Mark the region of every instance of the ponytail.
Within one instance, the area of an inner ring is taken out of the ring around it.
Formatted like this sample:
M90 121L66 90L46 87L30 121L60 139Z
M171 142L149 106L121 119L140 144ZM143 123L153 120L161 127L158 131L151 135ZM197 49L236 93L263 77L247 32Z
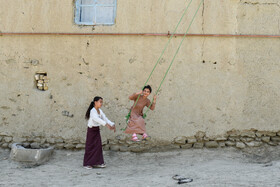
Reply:
M94 106L95 102L101 100L99 99L104 99L102 97L96 96L90 104L85 115L85 119L87 119L87 121L90 117L90 112L91 110Z

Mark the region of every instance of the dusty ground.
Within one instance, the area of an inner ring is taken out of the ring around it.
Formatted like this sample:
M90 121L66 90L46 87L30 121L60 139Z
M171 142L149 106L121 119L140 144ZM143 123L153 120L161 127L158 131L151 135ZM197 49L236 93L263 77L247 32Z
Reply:
M9 160L9 150L0 149L0 186L84 186L131 186L135 187L140 186L204 186L226 187L235 186L263 186L265 187L280 186L280 146L276 147L265 147L252 149L248 149L241 151L234 148L190 150L176 150L161 152L137 153L104 151L104 156L108 167L105 169L99 169L87 170L82 167L83 151L74 151L56 150L50 161L43 165L35 167L28 167ZM179 185L171 177L176 174L192 178L194 182Z

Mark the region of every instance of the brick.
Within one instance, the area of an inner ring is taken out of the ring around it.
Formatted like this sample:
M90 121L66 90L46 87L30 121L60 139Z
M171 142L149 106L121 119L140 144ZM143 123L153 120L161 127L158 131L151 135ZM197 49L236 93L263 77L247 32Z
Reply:
M270 137L268 136L263 136L265 137L261 137L261 139L262 141L267 143L268 142L270 141Z
M120 146L118 145L111 145L110 148L110 150L115 151L119 151L120 150Z
M126 146L120 146L120 150L121 152L125 152L129 151L129 148Z
M236 145L236 147L242 149L246 147L246 145L242 142L237 142Z
M13 138L11 137L4 137L4 142L6 142L7 143L12 142Z
M203 148L204 144L205 143L199 142L197 142L193 144L193 148Z
M236 142L231 141L227 141L224 143L228 146L235 146L236 144Z
M187 139L187 143L193 144L191 143L196 143L197 141L195 137L190 137L188 138Z
M174 139L174 143L179 144L186 144L186 142L187 138L184 136L179 136L181 137L177 137Z
M248 137L252 138L256 137L256 136L255 132L251 131L242 131L241 134L242 137Z
M76 147L78 149L84 149L85 148L85 144L77 144Z
M192 148L193 144L186 144L179 146L183 149L188 149Z
M69 149L73 149L77 146L76 145L72 144L66 144L65 143L64 148Z
M215 148L219 147L219 144L215 141L208 141L210 142L205 142L205 147L210 148Z
M258 147L262 145L262 142L253 141L251 142L245 142L246 145L250 147Z
M271 140L274 142L280 142L280 137L271 137Z

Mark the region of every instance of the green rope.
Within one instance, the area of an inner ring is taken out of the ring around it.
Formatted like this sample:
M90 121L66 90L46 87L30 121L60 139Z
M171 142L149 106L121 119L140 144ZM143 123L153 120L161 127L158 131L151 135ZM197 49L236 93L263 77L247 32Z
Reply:
M188 9L190 5L193 0L191 0L188 4L184 11L184 12L179 21L177 25L176 26L176 27L168 41L165 46L164 49L161 54L156 63L151 72L142 89L146 86L147 82L150 80L151 76L153 73L163 55L167 48L170 42L177 30L183 18L187 12ZM130 117L132 108L134 108L136 105L140 97L140 96L139 94L135 102L135 103L125 118L126 118L126 123L128 123L129 117Z
M149 76L147 80L144 85L144 87L145 87L151 76L153 72L157 66L159 62L167 48L170 42L177 30L177 29L186 13L187 13L187 11L192 1L193 0L191 0L185 10L176 27L168 41L165 46L164 49L161 54L156 63Z
M187 30L184 35L183 39L181 41L181 43L180 43L178 48L169 66L165 74L163 79L160 84L159 88L157 90L155 95L157 95L157 94L159 91L162 85L162 84L166 77L174 61L174 60L178 53L185 38L195 18L199 9L200 9L201 5L204 0L201 0L201 1L198 8L197 9L195 13ZM147 117L146 116L146 114L149 110L152 104L154 99L152 99L152 101L149 106L145 113L144 112L143 118Z

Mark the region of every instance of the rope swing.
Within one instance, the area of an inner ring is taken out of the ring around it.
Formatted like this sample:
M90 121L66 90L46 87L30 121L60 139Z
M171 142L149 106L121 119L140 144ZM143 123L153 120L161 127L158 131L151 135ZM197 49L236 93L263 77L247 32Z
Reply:
M186 37L187 33L188 33L191 26L204 0L201 0L201 1L193 17L192 18L191 22L188 27L177 49L165 74L155 94L156 95L157 95L168 73L180 49L183 42ZM162 57L168 46L170 42L177 30L183 18L187 12L188 9L192 1L192 0L188 3L188 4L184 11L184 12L177 25L171 36L165 46L161 54L156 63L149 76L143 87L144 88L147 84L147 83L150 79L154 71ZM126 123L127 121L127 124L131 114L131 111L136 105L140 97L140 95L138 95L137 100L136 100L134 105L133 106L130 110L126 117ZM152 101L146 111L143 115L143 118L146 118L147 114L148 110L149 111L154 99L152 99Z

